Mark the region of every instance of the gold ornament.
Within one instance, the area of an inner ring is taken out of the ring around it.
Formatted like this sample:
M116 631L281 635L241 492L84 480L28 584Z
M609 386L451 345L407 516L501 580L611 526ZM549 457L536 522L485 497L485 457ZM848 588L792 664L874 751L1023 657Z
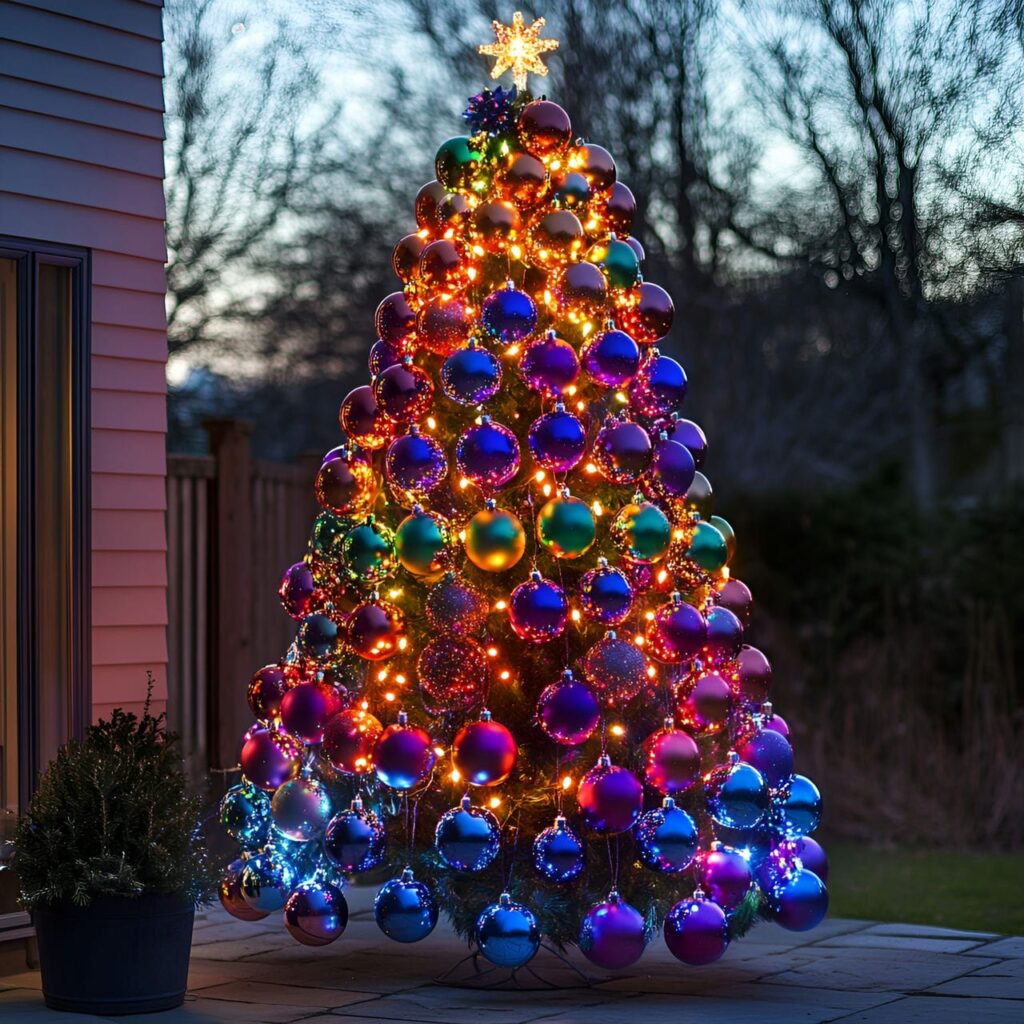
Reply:
M491 22L497 42L479 46L479 53L496 58L490 77L497 79L507 70L511 69L514 85L520 90L526 89L528 72L545 77L549 72L540 59L540 54L555 50L559 44L556 40L538 38L545 25L545 19L540 18L527 27L524 23L522 13L516 10L510 27L498 21Z

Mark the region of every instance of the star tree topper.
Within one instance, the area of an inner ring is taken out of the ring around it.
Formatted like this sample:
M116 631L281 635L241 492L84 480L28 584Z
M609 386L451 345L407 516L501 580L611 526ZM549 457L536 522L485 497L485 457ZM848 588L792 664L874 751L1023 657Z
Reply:
M479 53L493 57L497 60L490 76L495 79L511 68L514 84L520 91L527 87L527 75L531 72L539 76L546 76L549 71L540 59L540 54L554 50L559 46L558 40L538 38L545 25L545 18L540 18L527 27L524 23L522 13L516 10L510 27L493 20L492 25L496 38L496 42L479 46Z

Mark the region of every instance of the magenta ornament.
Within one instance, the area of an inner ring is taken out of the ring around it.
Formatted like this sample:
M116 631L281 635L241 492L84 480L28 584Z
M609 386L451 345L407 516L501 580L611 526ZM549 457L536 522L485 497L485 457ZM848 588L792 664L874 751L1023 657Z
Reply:
M668 428L669 436L672 440L681 444L688 448L692 455L696 466L699 470L705 459L708 445L706 436L702 428L692 420L676 417Z
M456 735L453 741L452 752L454 765L464 779L472 785L487 787L502 784L513 771L517 760L518 748L515 738L508 728L492 719L489 711L483 710L479 721L466 724Z
M401 349L379 338L371 347L368 359L368 366L371 377L375 377L389 367L400 363L402 359Z
M576 351L570 343L558 337L554 331L548 331L544 336L528 344L521 355L519 367L521 375L529 388L548 397L558 397L577 381L580 367Z
M535 571L531 575L531 579L518 585L512 592L508 608L510 624L517 636L530 643L539 644L561 635L565 628L569 611L568 602L561 587L552 581L543 578L540 573Z
M588 960L600 967L610 970L620 970L638 961L644 952L648 938L644 917L638 910L623 900L617 891L612 891L605 901L590 908L585 915L581 924L578 943L580 950Z
M671 600L657 609L646 627L647 650L654 659L664 664L681 664L695 657L702 651L706 637L706 626L704 616L696 608L682 600L680 594L674 594Z
M275 730L270 730L253 733L243 746L240 759L243 775L256 786L267 791L275 791L282 784L295 776L300 769L302 749L299 743L289 735Z
M714 733L720 731L727 723L732 700L732 691L728 681L718 672L709 672L698 677L686 693L680 687L678 711L679 722L695 733Z
M799 859L803 868L814 873L823 883L827 883L828 879L829 867L827 856L821 845L813 837L805 836L792 841L796 855Z
M582 818L588 829L603 835L613 835L629 830L635 823L643 808L643 787L633 774L624 767L613 765L608 755L601 755L596 765L588 771L581 781L577 791L577 801Z
M411 359L405 359L402 363L386 368L373 381L373 391L378 407L387 418L395 422L409 421L414 422L423 418L432 409L434 388L429 375L425 370L412 364Z
M312 573L306 562L302 561L289 566L282 578L278 592L283 606L288 615L297 620L304 618L311 609L311 604L315 589Z
M520 467L520 452L517 438L509 428L491 421L490 416L483 416L480 423L472 425L462 433L456 444L456 458L458 471L461 475L487 490L492 490L502 487L514 478Z
M663 727L648 736L643 746L646 758L645 771L645 782L664 795L675 795L689 790L699 778L701 766L700 751L694 739L686 732L675 727L674 719L667 718Z
M779 789L793 774L794 762L793 749L786 737L772 729L763 728L738 748L740 759L759 770L772 790Z
M711 850L699 857L697 861L697 880L703 890L724 910L728 912L736 910L743 901L752 883L751 869L746 858L738 852L715 841Z
M766 656L758 648L744 645L738 655L738 684L739 694L745 699L759 705L769 698L771 684L771 666Z
M348 919L348 908L346 900L340 888L326 881L310 880L301 883L290 894L284 907L285 926L293 938L304 945L316 947L327 945L342 935L346 927Z
M264 666L254 674L247 689L247 698L251 711L257 719L266 720L279 713L283 698L288 689L288 684L283 670L278 664Z
M327 721L342 709L342 701L337 691L332 687L320 682L311 681L297 684L285 694L281 706L282 724L288 733L308 743L320 743L323 738L323 731Z
M753 596L746 584L735 577L731 577L723 583L718 592L716 600L719 606L726 608L736 615L744 627L749 626L753 607Z
M543 731L549 738L562 745L571 746L586 742L600 722L600 707L596 698L588 687L575 679L571 670L567 669L560 680L547 686L540 695L537 706L537 719Z
M724 953L729 943L729 929L727 915L716 903L700 894L695 894L694 898L681 900L673 906L666 916L663 929L666 944L672 955L682 962L694 966L706 965L719 959Z
M385 728L377 741L373 756L374 766L378 778L385 786L400 790L409 790L425 779L430 773L436 760L432 740L425 730L409 725L406 713L400 710L397 722Z
M407 350L411 343L416 323L416 317L403 292L399 291L390 294L381 301L375 313L375 325L379 336L382 340L400 350Z

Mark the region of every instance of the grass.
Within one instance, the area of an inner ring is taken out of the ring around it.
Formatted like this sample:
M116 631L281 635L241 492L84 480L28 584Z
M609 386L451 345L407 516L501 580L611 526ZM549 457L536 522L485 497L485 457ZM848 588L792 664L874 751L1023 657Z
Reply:
M1024 934L1024 856L1011 854L875 848L835 842L826 847L830 862L829 877L830 911L833 916L917 924L1019 935Z

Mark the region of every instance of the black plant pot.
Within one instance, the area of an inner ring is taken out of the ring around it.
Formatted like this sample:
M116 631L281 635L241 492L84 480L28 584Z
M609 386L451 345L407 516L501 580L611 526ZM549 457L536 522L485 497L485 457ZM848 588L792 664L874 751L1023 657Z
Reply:
M83 908L69 903L37 908L32 915L37 933L44 999L48 1007L59 1010L105 1015L154 1012L180 1006L185 996L194 914L192 903L173 896L145 895L138 898L108 897L96 899Z

